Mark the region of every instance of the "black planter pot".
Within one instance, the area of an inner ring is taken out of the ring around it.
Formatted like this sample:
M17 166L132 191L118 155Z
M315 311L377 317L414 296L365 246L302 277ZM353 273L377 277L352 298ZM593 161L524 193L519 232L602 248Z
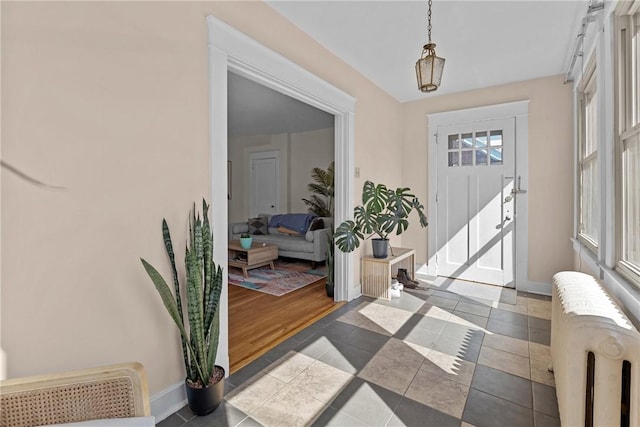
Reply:
M206 415L214 411L219 406L223 399L224 393L224 370L221 366L216 366L217 369L222 370L222 379L216 383L205 387L199 388L191 387L187 381L185 381L188 403L190 408L195 415L201 416Z
M334 296L334 284L325 283L325 287L328 298L329 297L333 298Z
M388 239L372 238L372 244L373 254L374 258L386 258L388 251Z

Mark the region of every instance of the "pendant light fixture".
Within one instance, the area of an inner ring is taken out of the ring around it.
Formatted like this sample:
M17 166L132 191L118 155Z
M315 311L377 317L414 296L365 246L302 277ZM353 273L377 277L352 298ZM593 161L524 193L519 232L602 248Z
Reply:
M418 86L421 92L432 92L438 89L440 85L445 61L445 58L437 57L435 50L436 44L431 42L431 12L432 0L428 0L428 43L424 45L420 59L416 63L416 73Z

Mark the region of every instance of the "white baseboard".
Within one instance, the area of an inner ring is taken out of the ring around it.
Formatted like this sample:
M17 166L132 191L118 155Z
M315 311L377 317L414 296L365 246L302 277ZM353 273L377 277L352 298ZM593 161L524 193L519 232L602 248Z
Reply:
M183 407L187 404L187 400L184 381L171 386L160 392L152 396L150 400L151 413L155 418L157 423L165 419Z
M550 283L527 281L516 281L516 290L526 292L548 296L552 296L552 286Z

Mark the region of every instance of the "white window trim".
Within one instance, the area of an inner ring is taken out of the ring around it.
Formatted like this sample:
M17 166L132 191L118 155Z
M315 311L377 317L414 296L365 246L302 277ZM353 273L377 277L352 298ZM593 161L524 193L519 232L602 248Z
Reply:
M620 157L617 151L618 143L617 121L618 109L614 95L617 85L617 77L614 69L615 53L612 48L616 34L616 21L618 15L640 10L640 0L633 2L607 2L599 19L597 33L586 45L583 50L586 58L595 53L599 70L598 79L599 106L603 112L600 116L600 131L603 139L600 148L602 183L601 215L600 246L597 253L592 252L580 241L576 238L571 239L578 259L577 269L583 269L599 278L610 294L621 306L635 324L640 328L640 287L630 280L616 264L618 235L616 228L620 226L615 203L620 200L620 194L616 193L617 189L615 171L620 169L616 163ZM577 170L574 197L575 214L574 218L576 231L579 224L578 197L578 178ZM579 127L577 96L574 96L574 126ZM578 136L576 131L574 135L574 153L576 166L578 161ZM575 79L574 92L580 87L580 77ZM624 3L626 10L620 9Z
M632 101L626 96L631 93L631 81L633 77L631 73L627 73L628 69L621 69L621 56L631 55L630 36L626 39L625 52L620 51L620 29L624 26L629 33L634 30L633 15L640 13L640 1L636 0L635 2L620 2L614 17L615 46L617 56L615 66L615 80L616 100L616 110L617 116L615 132L615 159L617 168L616 183L616 192L617 198L615 219L618 225L616 229L616 251L613 264L619 273L634 284L638 288L640 288L640 269L636 266L623 259L624 254L623 221L623 179L622 174L623 146L624 142L640 134L640 122L634 124L633 109L631 105ZM639 104L636 108L640 108Z
M577 211L577 226L574 234L591 252L598 253L602 234L602 214L599 215L601 220L598 226L598 236L592 236L582 232L582 218L583 214L582 207L583 190L582 188L583 166L587 161L595 160L599 176L595 183L598 187L599 203L597 209L601 212L602 202L602 187L603 181L601 152L602 139L602 129L600 116L602 111L600 103L603 97L599 95L600 90L599 71L597 65L597 55L600 50L596 49L589 57L587 64L581 74L578 90L574 92L578 109L578 157L576 167L577 175L576 179L578 192ZM594 151L587 156L583 154L587 146L586 117L587 98L593 99L596 104L596 118L597 124L596 147ZM595 90L594 99L587 96Z

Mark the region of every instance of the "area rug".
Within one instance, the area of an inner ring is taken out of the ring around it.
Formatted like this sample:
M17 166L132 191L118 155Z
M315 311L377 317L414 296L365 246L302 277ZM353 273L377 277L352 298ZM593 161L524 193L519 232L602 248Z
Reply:
M275 269L271 270L268 266L254 269L248 270L248 278L244 277L241 269L229 267L229 284L242 287L276 296L281 296L316 282L326 276L326 272L323 267L316 269L310 269L310 263L298 262L291 262L279 260L274 262Z

